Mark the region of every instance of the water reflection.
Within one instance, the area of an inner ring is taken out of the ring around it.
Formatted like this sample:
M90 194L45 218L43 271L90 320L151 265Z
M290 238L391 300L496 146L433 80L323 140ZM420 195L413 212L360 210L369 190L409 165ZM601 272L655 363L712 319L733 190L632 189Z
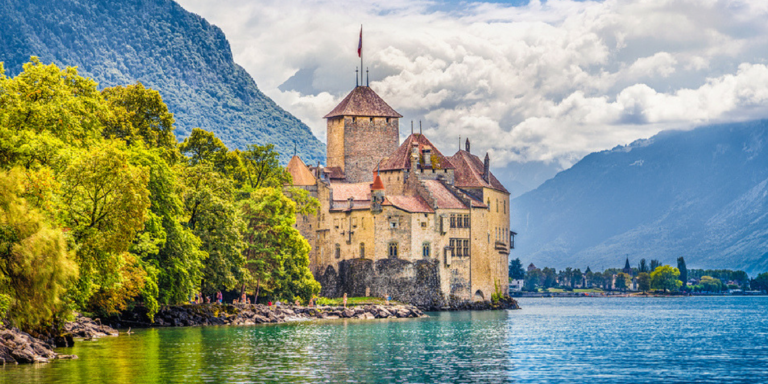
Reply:
M139 330L133 335L79 343L73 348L59 352L79 354L80 360L55 362L47 365L7 367L0 372L0 382L22 383L119 382L131 383L264 382L602 382L759 382L768 380L768 298L688 298L684 299L542 299L523 301L522 311L433 313L428 319L297 323L280 325L232 327L203 327Z

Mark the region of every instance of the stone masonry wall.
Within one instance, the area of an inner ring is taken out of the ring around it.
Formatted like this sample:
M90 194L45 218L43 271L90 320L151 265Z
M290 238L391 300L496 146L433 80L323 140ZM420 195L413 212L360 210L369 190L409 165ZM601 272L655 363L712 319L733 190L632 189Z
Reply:
M343 134L344 148L344 169L346 177L349 182L372 182L374 177L372 173L382 156L386 156L397 150L399 143L399 123L397 118L367 117L344 117L344 130Z

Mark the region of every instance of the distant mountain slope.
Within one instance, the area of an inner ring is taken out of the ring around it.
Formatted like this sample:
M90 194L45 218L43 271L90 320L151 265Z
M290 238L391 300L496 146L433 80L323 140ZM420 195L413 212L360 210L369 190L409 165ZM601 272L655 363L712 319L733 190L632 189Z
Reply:
M188 12L171 0L130 0L122 1L100 0L2 0L0 10L0 61L5 62L6 74L16 75L33 54L46 63L53 62L60 66L78 66L80 73L94 78L102 87L139 82L160 92L176 119L177 137L187 136L195 126L214 131L231 148L243 148L248 144L274 143L286 162L297 146L297 153L309 164L325 158L325 147L312 134L308 127L260 92L253 80L242 67L234 63L230 47L222 31L199 16Z
M664 132L650 139L589 155L569 169L561 172L538 188L512 200L512 229L519 233L514 256L541 266L593 268L621 267L626 255L634 265L642 258L655 258L672 265L679 256L685 256L689 268L739 268L751 273L768 271L768 121L753 122L702 127L688 132Z

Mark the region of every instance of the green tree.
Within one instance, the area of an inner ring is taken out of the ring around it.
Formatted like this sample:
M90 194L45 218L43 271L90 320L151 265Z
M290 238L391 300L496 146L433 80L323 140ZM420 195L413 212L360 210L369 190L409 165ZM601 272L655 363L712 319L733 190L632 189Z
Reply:
M541 283L544 288L550 288L555 286L557 282L557 276L556 272L554 268L545 267L542 271L541 269L542 275L541 277L542 281Z
M542 271L538 269L534 269L526 272L524 283L524 287L529 291L536 291L541 284L542 279L543 275Z
M69 67L63 70L54 65L44 65L36 57L32 57L30 63L24 64L23 71L12 79L0 74L0 166L7 169L16 165L33 168L39 165L52 165L60 151L68 147L82 147L96 143L101 137L102 121L111 113L104 105L95 81L78 76L76 69Z
M644 293L649 291L651 286L651 278L649 273L645 272L640 272L637 277L637 279L638 289Z
M653 272L654 270L662 265L660 261L655 259L652 259L650 263L650 271Z
M651 274L651 288L663 290L664 292L677 290L682 286L682 282L679 279L680 272L675 268L668 265L656 267Z
M296 296L306 301L314 294L319 293L320 285L311 276L308 257L309 247L308 243L294 227L295 221L296 204L277 188L263 188L255 191L250 198L243 201L243 216L246 223L245 236L246 247L245 252L246 264L250 274L248 285L254 288L258 299L262 289L274 293L278 298L291 299Z
M688 278L688 272L687 270L685 261L683 257L680 257L677 259L678 269L680 273L680 277L679 279L681 280L683 289L686 287Z
M630 287L631 285L631 276L623 272L620 272L616 274L615 281L615 288L624 291Z
M719 292L723 290L723 286L722 282L718 279L708 276L703 276L700 280L699 284L701 285L703 290L709 292Z
M77 267L68 251L67 242L61 230L50 225L44 216L38 211L30 206L21 196L24 190L22 170L14 169L8 172L0 172L0 318L9 319L15 325L28 328L51 322L54 315L64 313L67 308L64 299L66 288L77 273Z
M72 237L78 245L76 259L79 269L79 279L72 293L75 300L80 306L95 309L93 305L88 305L91 296L100 293L112 299L104 299L97 304L107 313L124 308L126 301L137 288L131 285L136 279L125 274L135 272L130 263L136 260L126 254L137 232L142 229L150 203L148 186L148 169L131 165L126 152L114 144L106 144L75 155L61 176L64 207L63 219L66 226L71 229Z
M291 176L284 168L279 165L279 155L274 149L274 145L269 144L265 145L249 145L247 149L241 153L242 161L246 177L245 179L249 190L252 191L262 188L278 188L291 182Z
M185 193L183 199L187 225L202 241L202 249L209 255L203 263L203 292L210 293L223 289L230 290L236 288L238 282L242 282L245 276L245 259L242 252L244 223L239 209L234 205L234 188L230 179L212 169L212 165L203 162L186 168L184 172Z
M650 273L650 269L647 263L646 264L646 259L642 258L638 266L638 272L641 273Z
M113 113L114 118L105 120L105 126L102 133L105 137L114 137L122 139L131 144L140 139L149 147L159 147L175 151L177 143L173 130L174 119L158 92L144 87L140 82L133 85L119 86L103 89L102 94Z
M510 262L509 267L509 279L520 280L524 279L525 275L525 271L521 262L518 257Z
M751 283L751 285L752 289L757 290L764 291L768 291L768 272L766 272L758 275Z

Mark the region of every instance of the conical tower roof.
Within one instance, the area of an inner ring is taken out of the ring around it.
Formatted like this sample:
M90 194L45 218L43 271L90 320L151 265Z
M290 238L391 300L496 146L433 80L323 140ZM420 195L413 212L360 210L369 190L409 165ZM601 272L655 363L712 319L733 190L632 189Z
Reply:
M290 160L285 169L291 174L293 183L292 185L299 186L308 186L315 185L316 179L312 173L302 160L298 156L294 155Z
M393 109L368 86L358 86L349 93L331 112L324 116L324 118L330 118L342 116L384 117L401 118L402 116Z

